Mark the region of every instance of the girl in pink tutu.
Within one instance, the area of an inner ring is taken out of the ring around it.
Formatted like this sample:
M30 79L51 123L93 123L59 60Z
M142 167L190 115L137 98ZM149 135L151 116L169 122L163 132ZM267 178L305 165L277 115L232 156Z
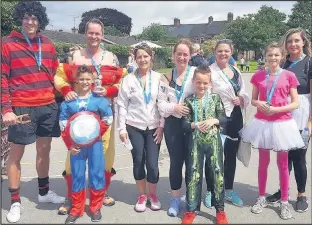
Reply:
M281 194L280 217L283 219L292 219L291 208L288 202L289 175L288 168L288 151L304 147L304 143L301 136L297 125L290 112L299 107L298 98L297 87L299 83L294 73L290 71L280 68L280 63L283 57L283 51L281 46L276 43L272 43L266 47L265 54L267 66L266 70L257 71L253 76L250 81L253 85L251 104L257 108L257 112L253 120L245 127L241 131L241 141L251 143L253 147L259 149L258 185L259 191L259 196L251 211L257 214L261 213L267 205L265 196L267 177L267 171L270 160L270 151L275 151L277 154L277 164L279 171L279 179Z

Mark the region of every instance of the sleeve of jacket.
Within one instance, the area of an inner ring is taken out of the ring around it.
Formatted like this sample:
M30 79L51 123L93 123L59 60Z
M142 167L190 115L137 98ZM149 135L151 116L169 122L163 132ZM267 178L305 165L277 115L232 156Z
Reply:
M5 38L2 39L1 58L1 110L2 114L4 114L8 112L12 112L11 99L9 88L9 77L10 73L11 65L10 55L8 45L5 40Z
M168 100L168 88L169 86L165 83L161 81L160 81L158 94L157 99L157 106L161 117L166 118L170 116L174 113L174 109L175 103L170 103Z
M118 114L117 125L119 134L122 134L127 133L126 126L127 109L128 109L129 101L128 92L127 88L128 88L127 82L124 82L127 77L122 80L122 81L120 89L118 94L117 101Z
M55 77L54 78L54 82L55 88L65 96L71 91L72 91L72 88L70 83L68 80L68 79L65 69L66 71L66 66L70 66L68 64L60 63L57 68Z
M241 88L239 92L239 96L242 96L244 100L242 106L242 108L246 109L247 107L250 103L250 98L248 94L245 89L245 85L244 80L242 77L242 74L239 72L239 78L241 84ZM238 68L235 69L238 71L239 71L238 69Z

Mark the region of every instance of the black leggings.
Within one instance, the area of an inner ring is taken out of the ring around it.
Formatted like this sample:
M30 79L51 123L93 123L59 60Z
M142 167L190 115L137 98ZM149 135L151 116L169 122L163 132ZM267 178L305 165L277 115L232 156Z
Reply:
M294 173L297 185L297 189L299 193L304 193L305 191L306 184L307 178L307 172L306 159L306 155L307 149L296 149L298 150L289 151L288 156L288 165L289 173L290 173L292 169L292 164L294 168Z
M128 131L129 138L133 147L132 152L131 150L133 161L133 175L136 181L137 180L147 179L147 182L154 184L158 182L159 178L159 174L158 161L159 158L160 144L155 144L153 135L157 129L149 130L141 130L135 127L126 124L127 133ZM146 165L147 174L147 178L146 178L145 165Z
M179 190L182 185L182 168L187 156L187 152L188 144L190 144L189 139L191 135L183 133L182 128L181 119L171 116L167 118L166 117L165 122L164 133L165 139L169 154L170 160L170 165L169 178L170 182L171 190Z

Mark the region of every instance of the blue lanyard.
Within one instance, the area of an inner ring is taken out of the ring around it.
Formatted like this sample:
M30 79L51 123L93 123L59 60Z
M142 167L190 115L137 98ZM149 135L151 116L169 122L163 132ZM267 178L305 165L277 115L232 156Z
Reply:
M90 98L92 94L93 93L89 93L88 99L87 100L86 105L82 111L87 111L88 103L89 105ZM76 99L76 103L78 107L77 112L81 112L78 110L80 109L79 105L79 97ZM80 99L81 101L80 102L84 100L82 99Z
M234 83L223 70L219 68L222 72L223 74L226 78L231 84L232 85L235 92L238 92L240 88L239 84ZM232 66L231 65L229 66L230 68L233 72L233 77L235 77L235 74L236 72Z
M147 96L146 92L146 88L144 88L141 78L141 77L138 71L137 70L137 74L136 76L139 81L140 84L143 90L144 100L147 105L150 102L151 98L151 72L148 73L149 79L149 84L148 82L149 89L149 93Z
M41 44L41 40L39 36L38 39L38 57L34 50L32 45L28 37L24 32L25 31L21 31L21 32L24 36L29 46L29 47L32 51L35 57L36 63L38 67L39 72L42 64L42 57Z
M209 97L208 92L206 92L204 98L204 107L202 107L199 109L198 110L197 101L201 101L201 99L199 99L195 96L193 107L194 109L194 116L195 130L197 130L197 125L196 125L198 121L198 111L200 110L202 114L202 118L203 117L203 113L205 110L205 115L209 106ZM202 105L201 103L200 106ZM205 116L207 116L206 114Z
M98 79L102 79L102 76L100 71L101 67L101 63L98 64L98 66L93 58L92 54L90 50L90 49L87 48L87 51L91 59L92 64L94 67L97 73L98 77ZM104 57L105 51L102 52L102 57L101 62L103 61Z
M302 55L293 62L291 64L288 68L289 69L293 67L299 62L304 59L306 55L303 53Z
M270 90L269 91L268 85L269 87L269 71L267 71L266 76L266 102L269 104L271 104L272 97L275 89L276 87L277 81L282 71L281 67L277 72L276 76L272 84L272 86Z
M175 92L177 99L178 103L179 102L181 98L184 91L185 85L186 82L189 75L190 70L190 66L187 66L186 74L185 74L181 89L180 90L179 92L178 90L178 86L176 82L177 78L177 72L176 68L174 68L173 73L173 79L175 83Z

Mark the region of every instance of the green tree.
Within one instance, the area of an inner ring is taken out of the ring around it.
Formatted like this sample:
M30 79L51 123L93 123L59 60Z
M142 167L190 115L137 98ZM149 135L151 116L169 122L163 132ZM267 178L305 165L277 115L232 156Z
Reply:
M17 29L18 27L15 22L13 18L13 13L14 9L18 2L19 1L2 1L1 4L1 36L5 36L9 34L13 29Z
M122 34L126 34L129 35L131 31L132 25L132 19L123 13L120 12L115 9L105 8L100 8L98 9L97 9L85 12L82 14L81 23L79 24L79 28L78 32L83 34L85 31L85 26L88 21L93 18L97 18L98 19L103 23L105 27L113 27L120 31Z
M124 36L124 34L119 30L115 27L113 26L105 26L104 31L105 35L118 36Z
M311 0L309 1L298 1L294 4L292 9L292 13L289 17L288 23L289 27L295 28L300 27L306 30L307 34L312 38L312 2Z
M279 11L279 10L263 5L257 13L253 14L244 15L243 17L239 17L228 25L226 32L227 37L233 40L235 46L239 51L256 50L263 50L267 44L273 41L278 41L280 37L285 33L288 28L287 24L285 22L286 18L286 14Z
M161 24L157 23L152 23L150 26L143 28L143 32L139 35L138 34L138 38L146 40L154 41L158 41L163 42L172 41L169 39L173 39L169 36L168 32Z

